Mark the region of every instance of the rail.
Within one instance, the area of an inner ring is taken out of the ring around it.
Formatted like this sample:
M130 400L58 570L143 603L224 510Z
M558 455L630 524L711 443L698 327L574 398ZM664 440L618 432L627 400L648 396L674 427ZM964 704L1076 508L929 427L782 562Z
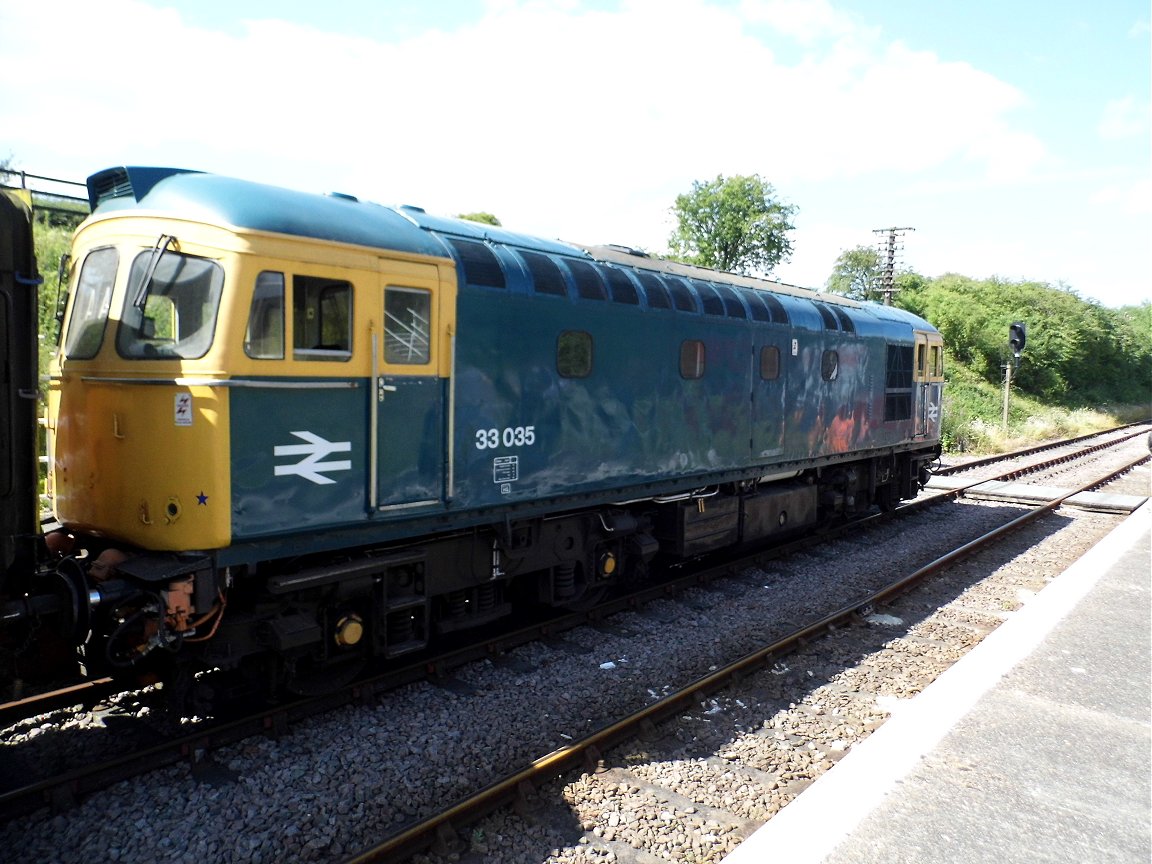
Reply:
M932 473L937 476L945 476L964 472L969 470L998 462L1026 456L1064 446L1073 445L1095 438L1139 426L1147 426L1150 421L1144 420L1067 439L1037 445L1010 452L983 457L941 468L935 469ZM1142 434L1147 430L1140 430L1115 441L1121 441Z

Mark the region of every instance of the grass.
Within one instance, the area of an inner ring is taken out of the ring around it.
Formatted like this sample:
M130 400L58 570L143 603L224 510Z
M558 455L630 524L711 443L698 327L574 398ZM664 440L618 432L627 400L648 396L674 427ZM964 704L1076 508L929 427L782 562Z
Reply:
M950 367L944 394L942 436L945 452L997 453L1010 451L1045 441L1081 435L1149 418L1152 408L1148 405L1115 405L1071 407L1049 405L1013 389L1011 396L1008 429L1003 428L1003 387L990 384L955 361Z

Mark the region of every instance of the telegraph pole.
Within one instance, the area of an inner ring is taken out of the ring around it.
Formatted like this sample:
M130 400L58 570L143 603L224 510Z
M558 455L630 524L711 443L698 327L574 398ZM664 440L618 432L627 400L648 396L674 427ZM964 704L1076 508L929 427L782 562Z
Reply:
M903 236L905 232L914 231L913 227L893 227L882 229L874 229L873 233L885 236L878 241L878 256L881 264L880 285L877 290L884 296L884 305L888 306L892 305L892 297L899 289L895 288L894 279L898 258L898 253L903 250Z

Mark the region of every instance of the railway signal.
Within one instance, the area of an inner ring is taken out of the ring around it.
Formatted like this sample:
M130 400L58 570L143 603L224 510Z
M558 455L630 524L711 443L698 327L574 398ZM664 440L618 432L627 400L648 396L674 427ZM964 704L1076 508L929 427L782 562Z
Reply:
M1026 342L1026 325L1022 322L1012 322L1009 327L1009 346L1013 353L1014 361L1009 361L1004 364L1005 373L1003 403L1003 427L1006 432L1009 424L1009 405L1013 366L1019 364L1020 356Z
M1010 325L1009 332L1009 344L1017 361L1026 343L1026 325L1021 322L1015 322Z

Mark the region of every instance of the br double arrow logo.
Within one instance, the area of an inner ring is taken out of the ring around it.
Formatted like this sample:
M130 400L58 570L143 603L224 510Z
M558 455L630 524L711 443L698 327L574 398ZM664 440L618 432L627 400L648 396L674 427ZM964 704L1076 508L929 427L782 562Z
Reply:
M319 485L335 484L335 479L326 476L327 472L351 470L351 461L321 461L331 454L351 451L351 441L332 442L308 431L295 431L290 434L306 442L302 444L279 445L274 447L274 456L305 456L302 460L293 464L275 465L274 476L296 475Z

